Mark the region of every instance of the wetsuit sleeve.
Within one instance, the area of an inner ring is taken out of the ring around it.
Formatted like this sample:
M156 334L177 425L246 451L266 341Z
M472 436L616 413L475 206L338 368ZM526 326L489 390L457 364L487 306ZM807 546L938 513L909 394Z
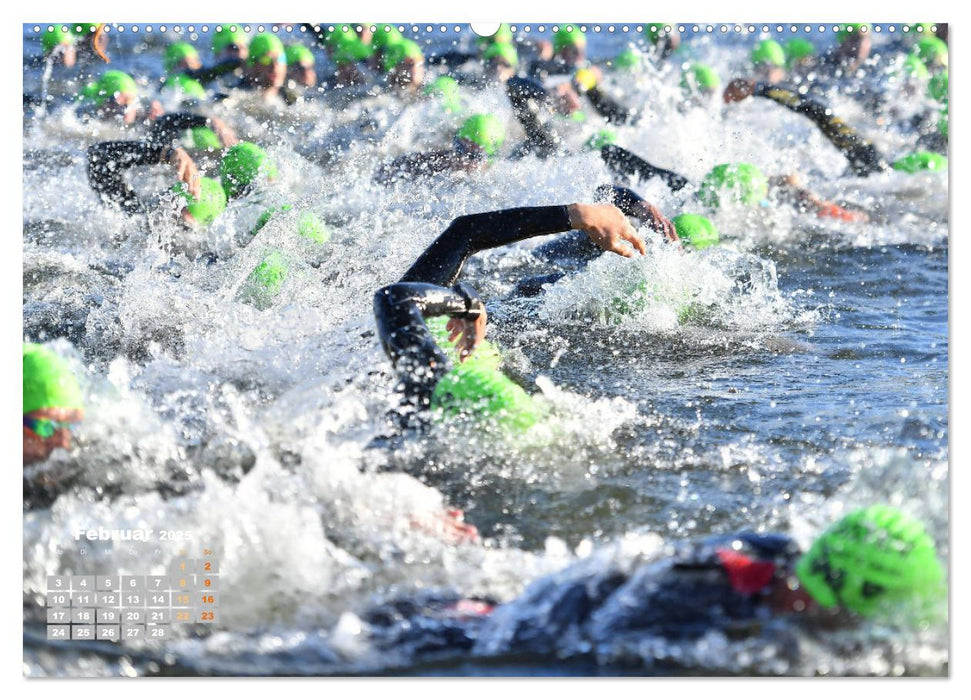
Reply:
M601 157L608 167L616 173L626 176L634 175L645 181L658 176L674 191L678 191L688 184L687 178L672 171L666 170L655 166L624 148L613 144L608 144L601 149Z
M539 106L550 102L549 94L541 85L534 81L526 78L514 77L506 82L506 91L511 103L515 116L526 132L527 142L531 150L544 157L556 151L562 139L552 128L541 121L538 114Z
M440 54L436 54L426 57L425 62L430 65L443 65L449 68L454 68L460 66L465 63L476 58L476 54L472 54L454 51Z
M600 202L610 203L615 205L626 215L635 217L639 216L643 213L637 208L639 204L644 203L646 200L634 191L628 188L615 185L603 185L598 187L595 193L595 199Z
M426 282L443 286L454 285L467 259L479 251L507 245L536 236L563 232L572 229L566 205L542 207L526 207L468 215L457 218L420 256L401 278L401 282Z
M831 112L829 108L809 98L782 87L763 84L756 84L753 95L767 98L796 113L807 117L816 124L825 137L846 157L855 174L865 176L888 169L887 162L885 158L873 144Z
M124 172L134 166L160 164L166 145L145 141L116 141L97 143L88 148L88 175L91 186L100 196L104 202L116 205L129 214L144 212L144 206L133 189L123 179Z
M437 344L424 322L424 317L441 316L470 318L481 313L484 307L468 289L460 285L450 289L432 284L399 282L382 288L374 295L373 305L378 332L383 347L401 381L400 389L409 401L420 407L428 407L436 382L452 368L449 361Z
M597 85L585 92L585 93L595 110L610 123L619 124L633 123L634 119L635 113L624 106L601 90Z
M148 137L151 142L160 145L168 145L174 140L181 136L184 131L189 129L208 126L211 122L207 116L183 112L164 114L156 120Z
M243 60L236 58L232 58L210 67L204 67L197 69L184 71L185 74L203 84L204 85L209 83L223 75L230 73L243 66Z

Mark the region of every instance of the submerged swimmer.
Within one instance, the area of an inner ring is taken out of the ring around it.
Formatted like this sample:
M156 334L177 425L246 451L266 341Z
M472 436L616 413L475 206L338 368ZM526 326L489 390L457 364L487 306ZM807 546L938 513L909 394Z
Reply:
M494 601L444 596L407 606L396 600L377 607L365 616L371 636L379 646L410 647L421 653L438 654L475 649L476 655L531 654L581 655L629 640L690 641L716 631L733 639L760 636L784 620L824 630L852 626L871 618L898 616L902 610L914 610L920 619L934 618L947 598L945 577L933 541L919 521L890 506L877 505L851 512L828 528L804 554L791 537L749 532L675 544L661 556L609 563L594 570L586 561L532 583L519 598L495 608Z

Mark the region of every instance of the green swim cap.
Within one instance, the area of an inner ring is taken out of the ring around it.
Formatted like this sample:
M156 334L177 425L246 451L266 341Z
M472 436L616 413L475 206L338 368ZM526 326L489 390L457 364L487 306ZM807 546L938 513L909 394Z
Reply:
M869 29L869 25L865 23L847 23L845 24L840 24L836 37L838 43L842 44L854 34L859 34L863 28Z
M219 138L213 130L207 127L193 127L185 132L185 136L181 139L183 147L191 150L211 152L221 150L223 146Z
M277 36L267 33L260 33L255 36L249 46L249 54L247 60L247 64L252 65L274 53L282 59L285 64L286 60L286 50L281 40Z
M756 66L763 65L769 65L779 67L785 66L785 52L782 47L777 41L770 39L766 39L759 42L753 49L751 53L751 60Z
M444 109L450 112L460 112L462 109L459 93L459 85L455 79L449 76L439 76L424 88L424 93L429 96L439 98Z
M69 23L75 34L89 35L95 32L103 23Z
M946 43L942 40L935 36L923 36L912 49L928 67L946 67L948 64L948 48Z
M383 56L383 66L385 72L390 72L393 68L406 59L423 60L423 54L418 43L409 39L402 39L401 41L387 47Z
M928 87L928 93L936 101L946 104L948 103L948 70L946 69L932 76L929 82Z
M655 23L645 23L644 28L644 33L650 41L652 45L656 44L661 36L668 33L664 28L669 25L666 23Z
M517 52L513 45L509 43L492 43L485 51L482 56L483 60L487 61L493 58L501 58L513 68L518 67L519 61Z
M52 351L36 344L26 343L23 347L23 413L27 414L37 410L48 408L57 408L83 410L83 405L80 388L76 378L65 360Z
M852 512L826 530L796 564L795 572L804 589L821 605L828 608L839 605L865 617L877 612L883 602L922 598L931 599L943 595L944 575L933 542L920 522L889 506L877 505Z
M512 44L514 40L512 32L508 24L502 23L494 35L488 36L479 36L476 41L480 47L487 45L499 43L502 44Z
M816 51L815 47L811 41L801 37L797 37L788 41L785 46L786 65L789 69L797 62L804 58L815 55Z
M720 79L716 72L709 66L697 63L692 65L682 73L681 86L684 90L704 92L712 92L718 89L721 83Z
M615 144L617 141L617 136L615 132L607 129L602 129L588 139L587 140L584 145L588 150L601 150L605 145Z
M921 80L927 80L931 77L927 68L921 59L915 54L908 54L903 61L903 68L906 75Z
M622 69L627 70L635 68L642 64L642 55L637 51L631 48L627 48L616 56L610 63L616 69Z
M746 163L736 164L721 164L712 169L704 178L699 188L698 197L707 207L716 208L727 202L734 202L757 207L768 195L768 182L765 176L756 166ZM727 195L727 200L721 198Z
M554 51L558 52L567 47L586 47L586 34L575 25L571 24L567 24L559 27L558 31L553 34L553 43Z
M449 320L447 316L437 316L424 319L437 344L454 364L459 364L459 354L454 343L449 341L449 333L446 327ZM502 363L501 355L495 346L488 340L482 340L471 356L467 358L463 364L470 365L486 366L493 369L498 370Z
M187 42L176 42L169 45L166 49L163 60L164 66L167 73L172 72L179 63L188 58L199 58L198 52L193 45Z
M251 272L241 286L237 297L240 301L247 303L263 311L270 306L275 298L281 291L290 273L289 263L283 253L276 249L266 254L262 260Z
M276 165L270 158L266 151L254 144L246 142L240 142L228 149L222 159L220 165L220 173L224 190L229 198L237 196L259 177L263 176L271 180L278 176L278 171Z
M495 423L504 428L519 431L526 430L538 421L540 412L534 400L519 386L500 371L484 364L466 362L457 366L442 377L434 388L431 400L431 408L447 417L468 416Z
M166 81L162 86L162 90L172 90L181 92L183 99L195 99L204 100L206 96L205 89L200 82L184 74L178 74L173 76L169 76Z
M404 37L398 29L394 25L386 24L378 24L371 38L371 46L376 50L382 51L392 44L402 41Z
M465 120L456 134L456 138L467 140L481 147L488 156L494 156L505 139L505 128L501 121L492 114L476 114Z
M684 244L694 249L699 250L716 245L720 242L719 234L713 223L706 217L693 214L683 214L673 217L672 221L678 236Z
M172 191L183 200L183 204L199 227L208 227L225 210L227 201L226 195L218 180L202 176L200 180L200 196L196 198L188 192L187 184L180 182L172 187Z
M912 174L921 171L943 171L948 169L948 162L946 157L940 154L926 151L918 151L895 161L892 165L894 170L907 172Z
M53 31L45 31L41 36L42 49L44 54L48 54L60 45L74 45L75 41L73 34L69 32L63 32L59 26L55 26Z
M231 45L235 45L244 48L248 46L248 39L246 35L238 26L231 24L223 24L215 30L212 40L211 47L213 53L218 55Z
M288 66L300 65L309 63L311 66L315 65L315 57L308 47L301 44L291 44L286 46L285 53Z
M109 70L104 73L96 83L88 85L84 91L84 95L94 100L97 105L102 105L110 98L117 94L138 95L137 85L132 77L120 70Z

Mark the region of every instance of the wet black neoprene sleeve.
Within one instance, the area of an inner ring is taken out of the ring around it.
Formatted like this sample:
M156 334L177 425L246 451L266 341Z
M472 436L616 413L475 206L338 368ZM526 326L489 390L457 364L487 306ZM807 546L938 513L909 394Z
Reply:
M539 207L526 207L468 215L456 218L442 234L425 250L401 278L400 282L426 282L443 286L454 284L468 258L480 251L510 244L536 236L564 232L571 229L569 213L566 205Z
M163 115L156 120L148 137L150 141L161 144L169 145L171 141L181 136L184 131L192 128L205 127L211 123L207 116L184 112L178 112Z
M595 86L585 93L595 110L610 123L619 124L625 124L633 121L635 113L630 110Z
M601 156L606 165L614 172L626 176L635 175L641 180L645 181L658 176L674 191L678 191L688 184L687 178L674 172L657 167L624 148L613 144L609 144L601 148Z
M124 172L133 166L158 164L162 162L163 154L169 144L144 141L113 141L94 144L88 148L88 178L92 187L106 203L115 204L128 214L144 213L144 206L135 192L123 179Z
M886 159L873 144L836 116L825 106L809 98L782 87L764 84L756 84L753 94L773 101L796 113L807 117L816 124L822 133L847 159L855 174L865 176L886 170L888 166Z
M540 104L548 104L549 96L547 92L538 82L526 78L514 77L506 82L506 91L512 105L514 114L525 130L529 146L539 155L543 157L555 152L562 140L549 125L543 123L539 118L538 109Z
M232 72L243 65L242 59L234 58L223 61L211 67L204 67L197 69L184 71L185 74L203 84L204 85L214 80L222 75Z
M410 401L415 402L418 407L427 407L436 383L452 366L423 321L425 317L438 316L474 318L483 312L484 306L466 286L458 285L452 288L418 282L399 282L379 289L374 296L373 305L378 332L383 348L390 359L401 381L400 389Z

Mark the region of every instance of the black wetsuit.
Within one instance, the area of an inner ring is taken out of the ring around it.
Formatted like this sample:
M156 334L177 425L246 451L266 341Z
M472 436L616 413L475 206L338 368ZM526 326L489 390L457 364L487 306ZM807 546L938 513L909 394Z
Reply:
M127 214L146 213L146 207L132 187L124 181L123 175L130 167L163 164L175 140L187 129L206 126L212 122L205 116L187 113L171 113L158 118L145 139L136 141L113 141L96 143L88 148L88 178L92 187L105 203L120 207Z
M533 582L520 597L491 611L483 605L484 615L463 622L454 616L456 597L440 596L435 600L425 599L411 606L384 604L367 616L371 634L381 646L410 647L417 652L447 652L453 645L487 655L576 653L577 648L633 637L651 637L672 640L694 639L716 630L732 636L757 635L764 624L778 617L770 598L773 591L784 587L801 552L795 542L786 536L743 533L732 536L719 536L675 546L668 556L626 566L615 565L595 570L583 559L568 569Z
M755 87L753 95L769 99L796 113L807 117L817 125L822 133L847 159L854 174L865 177L871 174L884 171L889 167L888 161L873 144L831 112L829 108L812 99L780 86L759 83Z

